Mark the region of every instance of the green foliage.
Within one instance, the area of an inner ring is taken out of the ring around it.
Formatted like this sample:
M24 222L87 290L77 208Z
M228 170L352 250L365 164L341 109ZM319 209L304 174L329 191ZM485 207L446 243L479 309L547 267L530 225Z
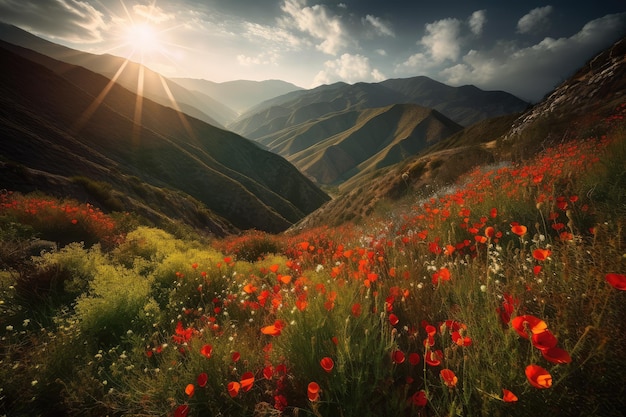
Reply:
M105 208L110 211L124 211L124 204L114 194L112 185L106 182L93 180L83 176L76 176L71 178L72 182L82 185L86 191L98 201Z
M98 265L95 269L93 278L90 283L88 292L77 300L75 308L81 331L87 340L93 341L96 346L109 346L115 344L129 330L144 334L151 330L153 321L159 310L149 297L151 285L149 280L133 271L122 267L111 265Z

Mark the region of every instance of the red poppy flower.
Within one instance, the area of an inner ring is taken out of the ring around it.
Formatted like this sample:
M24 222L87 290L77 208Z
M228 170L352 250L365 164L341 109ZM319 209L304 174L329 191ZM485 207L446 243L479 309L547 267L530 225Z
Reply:
M254 374L251 372L247 372L242 375L240 383L240 387L246 392L250 390L252 387L254 383L255 379Z
M243 289L247 294L251 294L257 291L257 287L256 287L250 283L249 283L245 285Z
M542 356L548 361L554 363L560 364L571 363L572 359L568 352L560 348L556 347L552 347L550 348L541 350Z
M617 289L622 290L626 290L626 274L608 273L605 277L606 281L612 286Z
M414 352L409 354L409 363L414 366L420 363L421 359L419 354Z
M512 392L510 390L504 389L503 390L503 396L502 398L504 402L514 402L518 401L518 397Z
M319 394L320 388L318 383L314 382L310 382L308 385L307 390L307 395L309 400L313 402L318 400L319 398Z
M320 364L321 366L324 370L325 371L329 373L331 372L334 366L334 362L332 358L328 357L325 357L320 360Z
M429 351L424 355L424 359L427 364L431 366L439 366L444 356L442 351L441 350L438 350L434 351Z
M531 338L532 343L537 349L544 350L552 348L556 346L558 342L557 338L547 329L542 332L533 334Z
M487 237L478 235L475 235L474 238L477 243L483 243L483 244L487 242Z
M269 325L261 328L261 332L264 334L272 336L279 336L281 333L282 329L282 325L276 322L272 325Z
M200 353L207 358L210 358L212 354L213 348L211 345L206 344L201 348Z
M394 363L399 364L403 363L405 360L405 354L400 350L394 350L396 351L392 352L392 359Z
M427 402L426 394L424 390L421 390L416 392L412 395L410 400L413 405L418 407L422 407L426 406Z
M278 274L278 277L277 275L278 280L284 284L289 284L291 281L292 280L292 276L290 275L284 275Z
M399 321L398 317L394 314L393 313L389 315L389 319L390 323L392 326L396 326L399 322Z
M521 237L527 233L527 227L522 225L520 225L516 224L512 226L511 231L515 234Z
M233 352L231 358L233 362L238 362L240 359L240 353L238 352Z
M239 382L233 381L232 381L228 383L227 388L228 392L231 397L235 397L237 396L240 389L240 385Z
M432 281L433 285L437 285L440 281L449 281L451 277L450 271L447 268L443 267L440 270L433 273L432 277Z
M274 372L273 368L270 364L263 369L263 375L265 379L270 380L271 380Z
M546 330L547 326L546 322L532 315L524 315L520 316L517 316L511 320L511 325L514 329L520 336L528 339L527 328L534 334L540 333Z
M174 417L187 417L188 414L190 410L190 407L187 405L185 404L178 407L177 407L174 413Z
M537 388L543 389L550 388L552 384L552 378L548 371L540 366L532 364L526 367L525 372L526 376L528 380L531 385Z
M537 248L539 249L535 249L532 253L532 255L536 260L540 261L544 261L551 255L551 251L548 249Z
M200 387L205 387L208 381L208 377L207 373L200 373L197 378L197 382Z
M185 393L190 397L191 397L194 395L195 391L195 386L192 384L188 384L185 389Z
M443 380L445 384L448 388L452 388L455 387L458 381L458 377L456 376L454 372L447 368L440 371L440 375Z
M453 331L451 335L453 342L459 346L469 346L472 344L472 340L470 337L466 336L462 336L459 331Z
M360 303L356 303L352 305L351 311L352 315L357 318L361 316L362 311Z

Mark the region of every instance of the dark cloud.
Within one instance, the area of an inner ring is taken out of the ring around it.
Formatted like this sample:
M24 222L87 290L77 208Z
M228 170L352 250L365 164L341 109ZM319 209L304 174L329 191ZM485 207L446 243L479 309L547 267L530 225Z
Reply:
M87 1L69 0L39 0L35 1L13 0L0 0L0 17L5 21L36 33L73 42L84 42L88 43L100 41L107 26L105 22L103 13Z

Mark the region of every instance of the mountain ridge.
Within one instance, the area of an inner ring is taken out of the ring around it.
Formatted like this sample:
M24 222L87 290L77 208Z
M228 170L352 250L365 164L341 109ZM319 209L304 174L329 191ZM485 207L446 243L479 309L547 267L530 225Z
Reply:
M236 228L257 228L276 232L286 228L325 201L326 196L284 159L260 148L255 144L239 136L184 115L145 98L141 100L144 113L140 123L135 120L137 96L100 75L75 66L65 76L76 80L80 87L44 67L0 47L4 61L11 64L5 67L7 73L2 82L2 111L0 118L4 138L0 146L4 160L34 169L68 177L82 175L94 181L112 182L113 189L128 192L127 176L133 176L153 186L179 190L201 202ZM99 98L98 93L108 89L99 106L92 108ZM75 123L90 112L89 116L79 127ZM53 134L54 140L46 139Z
M317 227L322 225L335 226L347 221L361 221L376 210L383 210L387 204L402 204L403 198L409 196L414 200L419 197L424 201L451 190L455 182L474 167L513 163L531 158L544 148L564 142L582 139L570 136L572 131L584 132L593 128L593 135L602 136L602 127L598 122L599 118L609 118L625 106L624 99L626 92L626 38L622 38L605 50L593 57L571 77L556 88L541 101L523 112L515 113L481 121L431 145L417 154L400 162L351 179L341 184L334 193L335 197L296 225L291 229L299 229Z

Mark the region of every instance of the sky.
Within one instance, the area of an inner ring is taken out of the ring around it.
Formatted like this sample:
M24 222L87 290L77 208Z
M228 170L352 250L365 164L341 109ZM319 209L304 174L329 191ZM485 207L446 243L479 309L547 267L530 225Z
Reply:
M158 0L0 0L0 20L20 27L48 40L76 49L98 54L109 53L139 62L168 77L198 78L214 81L281 79L307 89L340 81L349 83L372 82L423 75L452 86L472 84L484 90L503 90L534 103L569 77L595 54L626 34L626 2L622 0L565 1L457 0Z

